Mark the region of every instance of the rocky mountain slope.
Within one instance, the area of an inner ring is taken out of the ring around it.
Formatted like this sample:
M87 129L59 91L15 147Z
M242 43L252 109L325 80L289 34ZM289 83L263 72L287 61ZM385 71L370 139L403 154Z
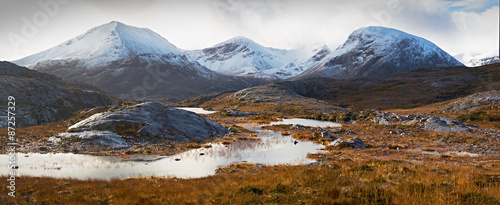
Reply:
M398 30L381 27L365 27L355 31L348 37L347 41L322 60L314 65L309 69L296 77L295 79L304 79L312 77L327 77L339 79L362 77L387 76L393 74L412 70L425 67L452 66L464 66L462 64L447 53L431 42L424 39Z
M380 77L348 79L312 78L302 80L277 82L260 86L245 89L235 92L218 93L196 97L180 102L181 106L199 106L216 110L235 109L243 111L276 113L276 111L291 112L294 108L298 110L294 114L313 113L314 110L326 113L333 112L346 112L336 108L340 107L358 110L371 109L394 109L413 108L454 99L476 93L500 89L500 79L495 76L500 76L500 63L484 66L471 68L465 67L451 67L423 68L407 72L384 77Z
M220 75L187 58L184 53L165 39L149 29L132 27L119 22L115 21L93 28L84 34L45 51L17 60L13 62L19 65L25 66L38 71L55 75L66 80L88 83L116 96L139 99L166 98L177 100L206 93L229 89L242 88L251 85L258 84L259 80L234 78Z
M7 62L0 62L0 98L2 102L0 105L0 127L7 127L7 118L7 100L8 96L14 96L16 104L16 127L22 127L57 121L71 116L77 111L87 108L103 105L109 105L113 103L113 100L105 94L96 90L92 86L88 86L75 84L69 84L54 76L35 71Z
M500 89L500 64L492 64L490 65L472 68L462 67L453 67L423 68L408 72L396 74L384 77L368 77L353 79L312 78L303 80L283 82L276 83L284 86L303 96L324 100L333 104L359 109L382 109L411 108L449 100L479 92Z

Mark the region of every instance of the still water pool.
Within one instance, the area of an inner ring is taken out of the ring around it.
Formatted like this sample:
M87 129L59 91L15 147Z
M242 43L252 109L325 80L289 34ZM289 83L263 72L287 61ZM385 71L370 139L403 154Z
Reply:
M227 146L219 143L212 143L210 148L201 148L188 151L172 156L132 156L128 158L112 156L97 156L59 153L53 154L40 154L36 153L22 154L17 154L18 160L16 164L20 167L17 171L19 175L36 176L43 176L61 178L92 179L105 179L154 176L188 178L196 178L214 175L217 168L227 166L233 163L240 163L244 162L271 165L284 164L295 165L311 163L315 161L306 157L308 153L318 153L325 145L302 141L295 144L295 139L289 136L284 136L280 133L268 130L262 130L259 125L241 125L258 132L259 141L250 140L235 142ZM306 126L322 127L329 126L340 126L336 123L332 124L320 121L295 118L270 124L300 124ZM7 174L9 170L7 169L8 155L0 155L0 174Z

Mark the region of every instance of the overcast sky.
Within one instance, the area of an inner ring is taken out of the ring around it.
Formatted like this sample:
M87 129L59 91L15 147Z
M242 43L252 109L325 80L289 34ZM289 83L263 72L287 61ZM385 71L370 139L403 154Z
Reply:
M250 0L113 0L0 0L0 60L15 60L47 49L84 33L91 28L115 20L132 26L149 28L164 37L179 48L188 50L205 48L236 36L245 36L265 46L288 49L301 47L314 43L324 43L334 49L345 41L351 32L364 26L383 26L398 29L428 39L452 55L475 52L480 53L499 51L499 0Z

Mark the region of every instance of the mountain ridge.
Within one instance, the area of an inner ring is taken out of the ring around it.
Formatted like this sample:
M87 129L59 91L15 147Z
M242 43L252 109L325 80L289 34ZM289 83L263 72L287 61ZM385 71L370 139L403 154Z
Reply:
M239 36L227 40L210 47L198 50L186 51L187 55L192 59L211 70L224 74L240 76L248 76L275 79L280 79L294 76L302 70L296 70L285 67L293 60L289 50L272 48L263 46L248 38Z
M425 67L448 66L462 66L464 65L441 49L433 43L423 38L394 29L382 27L371 26L358 29L350 34L346 42L335 50L326 58L299 75L295 79L303 79L313 77L330 77L339 79L369 76L384 76Z
M138 99L167 99L175 101L202 94L259 84L263 80L253 79L244 79L221 75L204 67L195 61L191 60L179 49L159 35L148 29L135 27L114 21L95 27L85 33L45 51L14 61L17 65L25 65L32 69L42 72L52 74L65 80L88 83L118 97Z
M129 26L119 22L113 21L106 24L95 27L83 34L45 51L17 60L12 62L43 72L55 75L66 80L88 83L116 96L137 99L152 99L165 98L179 100L198 95L252 86L271 81L294 80L320 76L340 79L373 76L384 76L425 67L446 66L464 66L460 62L431 42L419 37L394 29L382 27L364 27L353 32L344 44L333 50L322 44L317 44L301 48L288 50L265 47L248 38L239 36L201 50L186 51L178 48L167 40L149 29ZM142 92L139 97L131 92Z

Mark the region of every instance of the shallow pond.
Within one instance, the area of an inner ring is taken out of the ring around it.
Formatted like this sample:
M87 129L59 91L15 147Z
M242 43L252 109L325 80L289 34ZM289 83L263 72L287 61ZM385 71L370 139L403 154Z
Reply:
M219 111L209 111L202 108L190 107L176 107L177 109L189 111L193 112L197 114L203 114L203 115L216 113Z
M272 122L271 121L270 125L300 125L314 127L323 127L321 128L330 127L341 127L341 124L327 121L322 121L309 119L299 118L292 118L290 119L282 119L282 121Z
M95 179L105 179L135 177L160 176L186 178L193 178L209 176L215 174L216 169L235 163L249 162L270 165L285 164L294 165L311 163L315 161L306 157L308 153L317 153L325 146L311 142L301 141L294 143L295 139L289 136L282 136L281 133L268 130L261 130L259 126L246 125L247 128L257 131L261 141L250 140L235 142L229 145L217 144L210 144L211 148L201 148L188 151L177 155L156 157L146 156L133 156L129 159L111 156L95 156L76 154L41 154L33 153L25 155L19 153L17 164L20 168L16 171L21 175L36 176L44 176L60 178ZM9 171L7 167L8 155L0 155L0 173L5 174ZM304 126L321 126L316 124L312 125L308 123Z

